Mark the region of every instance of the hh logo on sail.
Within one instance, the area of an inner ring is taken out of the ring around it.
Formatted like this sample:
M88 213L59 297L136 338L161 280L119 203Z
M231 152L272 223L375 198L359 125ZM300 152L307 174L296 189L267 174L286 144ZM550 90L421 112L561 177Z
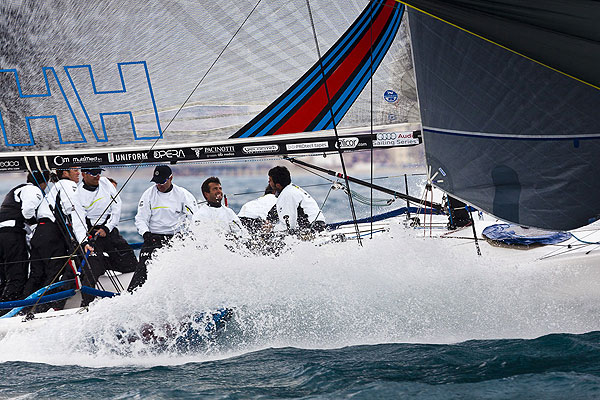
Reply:
M66 66L62 68L43 67L38 79L32 79L30 73L24 82L16 69L0 69L0 124L5 146L30 146L49 143L61 144L84 143L89 141L125 143L132 140L158 139L162 134L155 100L146 61L118 63L114 66L108 66L100 72L93 69L91 65L78 65Z

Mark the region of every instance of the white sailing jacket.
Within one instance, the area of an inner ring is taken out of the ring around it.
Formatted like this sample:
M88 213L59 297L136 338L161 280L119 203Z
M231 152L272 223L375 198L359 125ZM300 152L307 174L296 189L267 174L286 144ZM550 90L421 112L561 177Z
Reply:
M254 200L248 202L243 205L239 213L238 212L238 217L243 217L250 218L254 219L259 218L266 220L268 213L277 202L277 197L273 194L267 194Z
M52 210L55 206L57 196L60 192L60 204L56 205L61 207L62 212L66 215L71 217L73 231L76 237L76 240L80 243L86 239L85 214L76 193L77 189L77 184L71 180L67 179L61 179L53 185L42 201L37 212L37 219L46 218L59 224L64 224L64 221L56 221L54 214Z
M13 192L14 201L21 204L21 213L26 221L27 220L35 216L38 208L42 201L44 196L43 190L31 183L27 183ZM16 219L9 220L0 222L0 227L12 227L16 226ZM25 221L25 231L30 234L31 228Z
M121 211L121 199L117 195L117 191L113 184L105 177L100 177L99 184L95 191L90 191L83 187L84 185L83 181L79 183L76 194L82 207L85 212L85 216L89 219L92 225L103 225L107 227L109 232L118 227Z
M155 184L147 189L143 194L139 202L137 213L135 219L135 224L139 234L143 236L147 232L172 235L180 231L184 228L186 223L197 220L198 207L195 197L187 190L172 183L172 190L166 193L159 192Z
M278 195L276 204L279 220L274 229L280 231L287 230L286 216L288 220L290 229L296 229L298 224L298 207L300 207L307 216L310 224L316 221L326 221L316 202L308 193L298 186L291 183L284 188Z
M204 203L198 206L198 221L210 223L223 228L226 231L240 235L245 233L240 220L233 210L223 205L220 207L212 207L207 204L209 203Z

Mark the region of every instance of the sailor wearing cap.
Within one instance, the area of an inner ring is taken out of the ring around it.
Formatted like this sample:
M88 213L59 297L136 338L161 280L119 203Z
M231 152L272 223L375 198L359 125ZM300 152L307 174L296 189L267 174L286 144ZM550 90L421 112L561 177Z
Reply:
M95 238L93 242L95 250L94 258L90 258L90 264L94 272L95 279L107 269L125 273L135 271L137 260L133 251L119 232L118 228L121 212L121 200L114 185L105 177L101 176L103 169L97 166L82 168L83 180L79 184L76 192L85 214L86 227L91 236Z
M82 208L76 195L77 185L80 173L78 168L71 168L57 171L58 180L51 188L37 210L37 219L38 223L31 241L31 257L30 274L24 290L24 295L29 295L42 287L50 284L65 272L63 268L65 261L62 257L69 254L75 242L83 247L85 251L94 251L87 241Z
M144 240L140 253L140 258L136 270L127 291L132 291L143 284L146 280L147 274L146 263L150 258L154 249L161 247L169 241L175 233L182 231L187 223L197 219L197 203L195 197L187 190L172 183L173 177L171 168L166 165L160 165L155 168L151 181L156 184L147 189L143 194L139 202L135 223L137 230Z
M37 224L36 212L43 198L49 177L49 171L34 171L27 176L27 183L20 184L8 192L0 207L0 302L17 300L22 297L24 287L27 280L29 262L26 235L31 233L32 228Z

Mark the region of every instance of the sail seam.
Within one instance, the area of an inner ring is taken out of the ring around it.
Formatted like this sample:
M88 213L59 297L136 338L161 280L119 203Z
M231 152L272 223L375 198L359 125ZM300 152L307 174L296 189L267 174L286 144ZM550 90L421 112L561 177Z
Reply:
M428 133L442 134L460 136L485 138L494 139L521 140L587 140L600 139L600 133L596 134L566 135L534 135L512 134L497 133L475 132L457 130L453 130L428 127L424 126L423 130Z

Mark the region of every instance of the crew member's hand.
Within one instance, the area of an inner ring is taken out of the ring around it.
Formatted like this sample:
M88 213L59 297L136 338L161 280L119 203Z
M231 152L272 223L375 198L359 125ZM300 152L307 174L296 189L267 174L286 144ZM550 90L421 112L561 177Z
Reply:
M87 244L86 244L84 248L84 250L87 254L88 250L90 254L94 252L94 249L91 245Z
M106 230L102 227L101 227L99 228L98 228L97 232L100 237L106 237L107 235L107 234Z

